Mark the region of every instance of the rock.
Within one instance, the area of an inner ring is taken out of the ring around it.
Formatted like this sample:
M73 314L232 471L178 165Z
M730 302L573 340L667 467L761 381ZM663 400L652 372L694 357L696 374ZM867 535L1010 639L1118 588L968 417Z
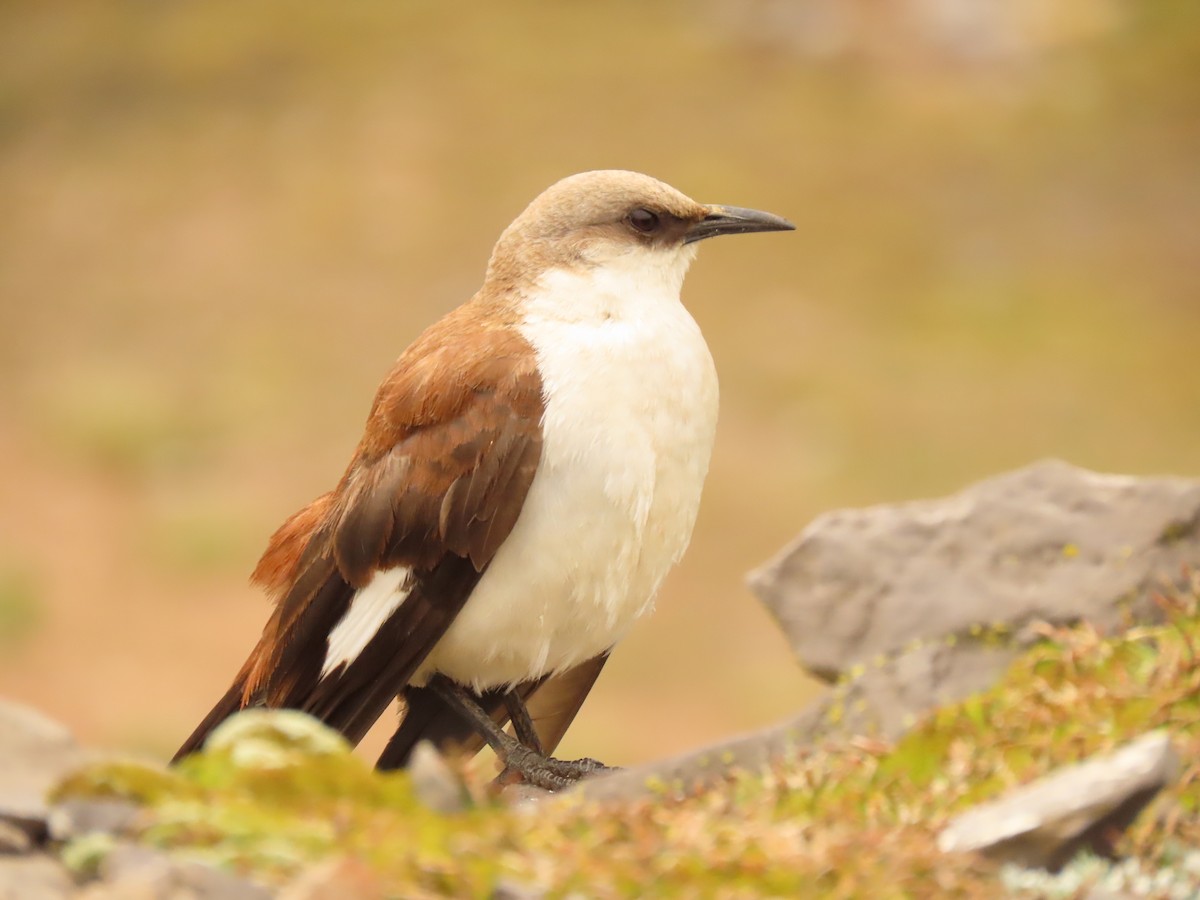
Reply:
M85 761L88 757L66 728L32 709L7 701L0 701L0 821L22 829L34 844L43 840L47 833L46 822L49 812L45 795L62 777Z
M508 879L504 879L497 883L490 896L490 900L542 900L546 895L546 891L538 887Z
M279 895L279 900L378 900L383 900L386 894L378 875L365 863L356 859L343 857L325 860L312 866L285 887Z
M6 820L0 819L0 855L22 854L34 850L34 842L28 831L22 827Z
M210 865L191 860L176 859L162 852L130 844L118 844L102 861L99 868L99 882L90 885L83 895L84 900L270 900L272 892L267 888Z
M570 789L596 800L626 799L665 792L677 797L726 778L731 770L754 771L825 739L844 739L855 735L870 734L893 740L912 727L917 714L989 686L1011 660L1016 652L1007 648L980 649L978 656L955 653L953 647L927 645L864 670L852 678L832 688L798 714L784 722L673 757L588 778Z
M817 519L787 549L748 577L750 586L780 622L804 668L830 682L856 664L896 654L913 642L969 635L974 628L999 624L1012 633L1035 619L1061 624L1086 619L1103 628L1119 625L1126 600L1138 614L1151 613L1150 595L1166 579L1179 579L1182 566L1200 564L1200 482L1182 479L1130 477L1098 474L1057 461L1046 461L981 482L949 498L829 513Z
M65 841L88 834L99 833L119 835L128 830L139 815L139 807L132 802L112 799L90 799L72 798L55 805L50 811L47 821L49 836L56 841Z
M49 857L39 854L18 857L0 858L0 900L61 900L72 895L76 886L65 868Z
M988 687L1019 653L1017 647L980 644L970 653L964 653L958 644L926 643L896 657L869 665L827 692L795 716L778 724L673 757L587 778L571 789L595 800L626 799L665 791L677 797L725 778L731 770L753 771L824 739L843 739L854 735L871 734L894 740L910 728L919 714ZM527 798L509 795L506 788L505 799L515 805Z
M516 782L503 785L500 792L501 799L510 807L518 811L527 810L533 810L541 801L554 797L555 793L547 789L523 782Z
M460 812L466 808L469 798L464 785L432 744L427 741L421 741L414 748L408 768L416 798L428 808L437 812L448 814Z
M1083 848L1101 856L1111 856L1113 838L1128 827L1150 800L1178 774L1179 761L1165 732L1151 732L1114 752L1057 771L959 815L939 834L938 845L943 852L978 852L1002 862L1058 870Z
M582 796L589 800L608 801L660 795L682 797L697 789L726 778L732 770L755 771L777 760L786 758L800 747L810 744L825 728L827 705L823 702L810 707L789 721L662 760L590 776L560 793L565 796Z
M1103 630L1119 626L1128 614L1145 621L1159 618L1152 596L1170 582L1181 584L1185 567L1200 565L1200 482L1166 478L1144 479L1098 474L1049 460L983 482L946 499L836 512L820 517L774 559L748 577L751 587L779 621L803 667L828 681L852 676L842 688L857 721L845 723L847 730L877 730L893 738L921 713L988 686L1033 639L1032 622L1066 624L1085 619Z
M1006 644L954 639L919 644L892 658L877 660L855 672L854 676L838 684L812 706L821 713L811 721L810 739L867 734L893 740L901 736L925 713L990 687L1020 654L1029 640L1019 639Z
M911 724L903 706L888 701L888 696L903 688L903 681L893 679L888 665L867 672L833 689L793 717L781 723L662 760L591 776L563 792L601 801L630 799L650 795L684 796L693 791L725 779L731 771L757 771L825 738L841 738L872 731L882 731L887 736L902 733ZM509 802L521 809L525 800L536 809L536 800L516 796ZM880 722L874 703L886 718ZM936 657L928 665L936 666Z

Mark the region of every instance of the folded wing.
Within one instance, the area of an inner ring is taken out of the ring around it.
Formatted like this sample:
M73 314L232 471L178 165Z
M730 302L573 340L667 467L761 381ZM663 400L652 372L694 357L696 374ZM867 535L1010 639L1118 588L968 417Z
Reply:
M278 600L260 639L229 690L179 750L176 759L196 749L219 722L246 705L307 710L357 743L407 682L455 618L517 520L541 458L541 384L531 348L513 327L476 318L470 326L463 307L428 330L400 359L376 397L363 439L338 487L293 516L275 533L253 577Z

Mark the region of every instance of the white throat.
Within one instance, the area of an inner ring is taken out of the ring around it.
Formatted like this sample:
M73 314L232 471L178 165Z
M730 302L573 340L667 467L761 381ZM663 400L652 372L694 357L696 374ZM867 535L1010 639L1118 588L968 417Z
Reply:
M586 267L550 269L541 275L523 297L522 308L527 322L541 319L564 322L581 322L611 320L634 322L659 315L663 304L678 306L684 277L697 252L694 246L686 245L668 250L633 248L619 254L605 257Z

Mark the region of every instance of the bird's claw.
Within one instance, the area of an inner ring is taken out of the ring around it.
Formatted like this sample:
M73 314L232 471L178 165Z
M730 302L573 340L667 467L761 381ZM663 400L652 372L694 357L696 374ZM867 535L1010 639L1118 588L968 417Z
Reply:
M553 792L567 788L582 779L598 773L615 771L615 767L610 767L592 758L584 758L573 760L561 760L551 757L545 757L521 747L505 759L505 769L497 780L503 783L514 783L516 775L524 783Z

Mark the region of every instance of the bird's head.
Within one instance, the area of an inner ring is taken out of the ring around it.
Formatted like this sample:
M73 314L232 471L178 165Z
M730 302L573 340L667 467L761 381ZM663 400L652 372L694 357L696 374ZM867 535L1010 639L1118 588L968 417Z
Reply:
M773 214L745 208L698 203L667 184L643 174L619 169L584 172L560 180L537 197L500 236L489 264L488 280L517 281L518 272L527 277L549 270L621 265L656 270L681 280L700 240L720 235L795 229L790 222Z

